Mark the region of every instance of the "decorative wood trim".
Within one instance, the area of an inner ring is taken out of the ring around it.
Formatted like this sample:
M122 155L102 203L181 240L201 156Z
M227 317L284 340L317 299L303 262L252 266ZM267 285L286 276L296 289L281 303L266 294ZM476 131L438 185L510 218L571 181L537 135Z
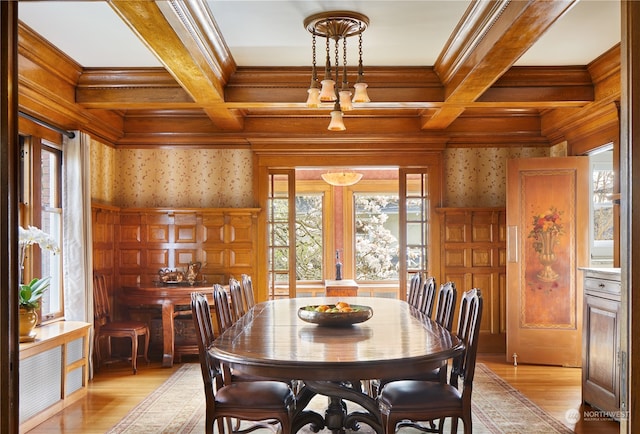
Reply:
M619 45L585 67L512 67L502 52L497 66L495 53L510 44L517 31L525 32L528 44L537 39L525 17L549 25L562 13L567 4L506 2L474 6L435 67L367 67L367 77L373 102L349 113L346 118L348 131L338 134L326 131L330 106L308 109L304 104L310 71L305 67L236 67L217 30L202 13L202 0L184 2L146 3L119 1L109 3L163 56L169 68L82 68L23 24L19 28L20 109L67 130L80 129L113 146L138 148L151 147L242 147L266 138L275 141L297 140L297 146L313 146L313 141L324 140L355 148L371 142L423 142L428 150L449 147L498 146L502 147L547 146L567 139L565 131L578 131L573 123L566 123L567 113L578 122L592 123L598 116L600 107L618 101L620 93ZM491 62L490 73L469 66L479 57L483 63ZM140 17L138 7L152 15L153 25ZM199 45L198 41L206 36L213 42L206 46ZM197 75L191 74L191 67L206 65ZM613 129L617 127L611 118L603 118ZM585 130L608 128L585 126ZM513 22L508 19L514 14L519 18Z

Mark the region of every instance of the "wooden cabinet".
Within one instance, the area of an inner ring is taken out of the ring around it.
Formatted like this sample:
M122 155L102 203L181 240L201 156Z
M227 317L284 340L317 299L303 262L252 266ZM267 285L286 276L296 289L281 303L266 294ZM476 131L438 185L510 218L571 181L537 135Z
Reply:
M504 208L440 208L436 210L440 219L440 274L437 280L437 286L449 280L455 282L459 301L461 293L473 288L481 288L484 308L479 343L479 351L497 353L506 351L506 306L505 302L506 280L506 214ZM454 319L455 325L458 319Z
M583 340L582 371L582 397L584 402L603 411L617 413L620 406L620 368L618 360L620 345L620 318L621 296L620 269L582 268L584 275L584 295Z
M36 328L37 334L35 342L20 343L19 358L19 385L20 433L28 431L72 403L85 396L88 379L88 362L90 323L67 321L60 321Z

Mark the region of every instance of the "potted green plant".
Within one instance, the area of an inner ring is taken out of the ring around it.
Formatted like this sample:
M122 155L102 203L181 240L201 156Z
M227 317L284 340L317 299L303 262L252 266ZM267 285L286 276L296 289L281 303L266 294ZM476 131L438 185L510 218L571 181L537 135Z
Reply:
M18 294L19 318L20 342L26 342L35 340L35 328L38 318L37 310L40 305L40 300L50 285L51 277L39 278L33 278L29 283L23 283L22 280L24 276L24 263L28 247L34 244L38 244L41 248L52 251L54 254L59 253L60 250L55 239L41 230L33 226L29 226L25 229L19 226L19 289Z
M34 341L36 334L35 329L38 319L37 310L39 306L40 300L50 285L50 276L42 279L36 278L32 279L28 284L20 284L18 297L19 309L19 330L20 342L25 342Z
M28 284L20 284L19 297L18 295L20 309L33 310L38 308L40 300L50 285L50 276L42 279L36 278L32 279Z

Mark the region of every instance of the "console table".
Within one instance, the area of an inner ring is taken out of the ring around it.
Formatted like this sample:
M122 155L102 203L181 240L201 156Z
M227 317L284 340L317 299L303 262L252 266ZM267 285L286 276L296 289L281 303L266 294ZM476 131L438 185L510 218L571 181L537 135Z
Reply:
M328 297L354 297L358 295L358 285L355 280L347 279L343 279L341 280L325 280L325 295Z
M207 286L172 285L143 287L137 286L122 287L117 296L118 302L131 308L140 306L157 305L161 306L163 333L163 352L162 367L173 367L175 345L174 323L175 311L175 306L190 306L191 300L191 292L198 291L208 294L211 304L212 302L211 296L212 287L209 283ZM197 354L197 346L195 351Z

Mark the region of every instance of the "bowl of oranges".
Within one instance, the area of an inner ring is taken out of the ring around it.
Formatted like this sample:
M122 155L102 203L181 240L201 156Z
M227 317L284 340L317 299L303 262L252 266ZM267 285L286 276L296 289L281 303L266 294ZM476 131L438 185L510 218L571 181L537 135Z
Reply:
M373 311L371 307L367 306L350 304L346 302L340 301L333 304L310 305L299 308L298 312L298 316L301 320L318 325L340 327L349 326L357 323L361 323L369 319L373 315Z

